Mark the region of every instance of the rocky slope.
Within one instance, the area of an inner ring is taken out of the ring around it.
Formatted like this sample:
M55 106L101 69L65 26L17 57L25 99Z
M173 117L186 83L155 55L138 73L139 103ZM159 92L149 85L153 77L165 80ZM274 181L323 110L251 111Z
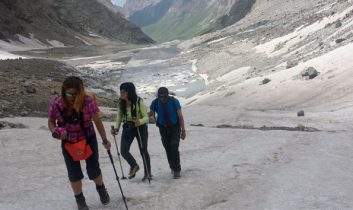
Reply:
M0 78L1 82L0 91L0 117L23 116L36 116L45 117L47 114L48 102L61 93L61 85L67 76L76 75L82 77L88 85L91 80L83 76L78 70L71 66L64 63L52 60L34 59L21 59L0 60ZM107 98L98 94L98 101L101 106L107 106L111 107L115 106L113 97Z
M38 0L34 1L16 0L0 0L0 38L4 46L7 44L3 42L31 43L39 46L44 45L54 46L73 45L96 44L102 42L102 40L110 40L127 43L149 43L153 41L148 37L137 27L126 20L111 3L104 0Z
M0 93L1 96L0 101L0 117L9 116L28 116L26 115L35 116L45 116L48 105L48 101L60 93L61 85L67 74L72 73L73 69L70 67L58 62L46 60L32 59L16 59L14 60L4 60L0 61L1 65L0 72L0 78L1 82Z

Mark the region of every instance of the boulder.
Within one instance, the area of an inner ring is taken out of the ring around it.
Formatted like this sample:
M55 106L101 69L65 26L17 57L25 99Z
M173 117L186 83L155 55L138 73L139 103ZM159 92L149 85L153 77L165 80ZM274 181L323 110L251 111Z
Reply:
M346 41L346 39L342 38L338 39L334 42L336 42L338 44L344 41Z
M305 68L301 73L301 76L304 78L313 79L319 75L319 72L313 67L307 67L309 68Z
M287 63L286 68L289 69L294 67L298 65L298 62L294 60L295 61L287 61Z
M265 80L262 80L261 84L264 85L270 82L271 82L271 80L267 78L263 79Z
M29 112L27 111L23 111L19 114L23 117L30 115L29 114Z
M51 95L58 95L58 92L54 89L51 90Z
M342 22L339 20L338 20L335 25L335 28L338 28L342 26Z
M302 117L305 116L305 112L302 110L298 112L297 115L298 117Z
M37 93L36 92L36 89L31 85L28 85L24 86L26 93L33 94Z

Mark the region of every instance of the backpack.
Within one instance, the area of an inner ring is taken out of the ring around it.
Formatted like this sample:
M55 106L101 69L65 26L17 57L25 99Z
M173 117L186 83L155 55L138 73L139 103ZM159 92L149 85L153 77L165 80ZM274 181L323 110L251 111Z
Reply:
M57 125L60 127L63 126L68 123L71 124L69 123L79 122L85 137L86 138L75 143L70 143L65 141L63 142L64 147L67 152L72 158L75 161L85 160L89 158L93 153L93 152L89 144L89 139L90 139L87 134L84 125L83 111L77 113L75 110L73 114L73 119L68 118L65 112L65 108L63 111L57 104L57 108L60 114L64 121L61 125Z
M141 97L138 97L138 98L134 106L132 106L131 111L131 116L133 117L137 117L138 113L137 112L137 107L140 107L141 99L142 101ZM125 121L127 122L127 115L121 117L125 117ZM121 106L119 105L120 101L119 99L118 106Z
M155 113L158 112L158 105L159 99L157 98L153 101L154 105L154 110L151 111L154 111L154 116L153 116L157 127L160 127L160 124L159 124L157 119L156 118ZM177 125L179 125L179 120L177 112L176 102L176 98L172 97L174 96L169 96L169 99L167 100L172 100L173 107L175 112L177 116Z
M137 117L138 115L137 111L137 107L140 108L140 104L142 99L139 97L138 97L136 102L133 107L132 105L131 108L131 116L133 117Z

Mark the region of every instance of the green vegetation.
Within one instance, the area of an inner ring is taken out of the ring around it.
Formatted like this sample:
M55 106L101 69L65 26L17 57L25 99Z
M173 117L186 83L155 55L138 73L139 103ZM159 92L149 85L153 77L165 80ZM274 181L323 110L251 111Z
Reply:
M224 15L218 19L217 22L221 27L225 27L227 25L228 15Z
M177 39L186 39L202 34L209 29L210 25L211 17L214 5L212 5L209 7L196 12L188 16L185 16L181 18L173 18L166 16L157 22L151 25L142 28L143 31L153 39L158 42L162 42L169 41Z

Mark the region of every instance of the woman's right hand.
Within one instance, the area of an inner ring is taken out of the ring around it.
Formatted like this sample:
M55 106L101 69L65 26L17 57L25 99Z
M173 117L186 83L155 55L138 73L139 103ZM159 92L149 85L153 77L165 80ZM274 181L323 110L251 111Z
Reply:
M67 140L68 136L68 135L67 131L63 131L62 133L61 131L60 140Z
M53 128L52 135L52 137L57 139L60 140L66 140L68 138L68 134L66 130L66 129L58 127L54 127L56 128Z
M119 131L119 129L115 128L111 128L111 134L114 136L118 135Z

